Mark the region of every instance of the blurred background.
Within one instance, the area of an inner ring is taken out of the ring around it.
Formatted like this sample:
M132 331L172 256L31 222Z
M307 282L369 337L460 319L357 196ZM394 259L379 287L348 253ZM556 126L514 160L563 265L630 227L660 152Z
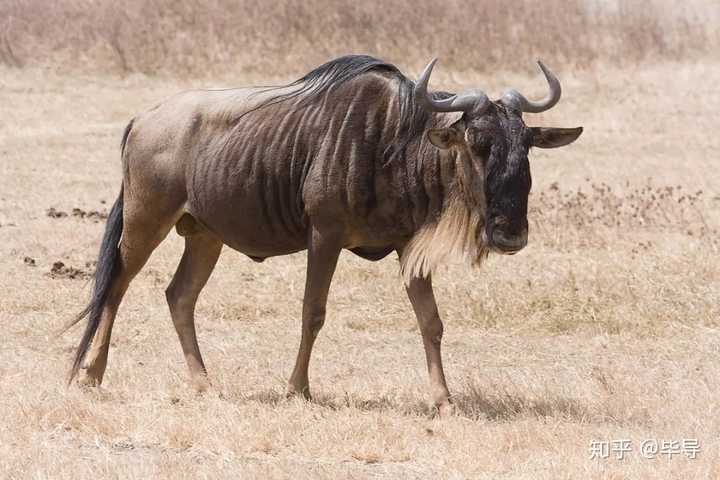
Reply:
M659 60L692 60L716 54L720 31L720 2L697 0L543 0L475 0L387 0L379 3L350 0L282 0L263 2L244 0L210 0L203 2L180 0L73 0L53 1L31 0L1 0L0 5L0 62L14 67L45 66L64 71L200 75L235 73L270 72L278 74L298 73L338 55L350 53L368 53L401 65L418 68L432 56L441 56L444 65L455 70L494 71L498 69L526 71L534 67L528 59L543 58L550 65L564 65L585 69L600 65L626 65Z

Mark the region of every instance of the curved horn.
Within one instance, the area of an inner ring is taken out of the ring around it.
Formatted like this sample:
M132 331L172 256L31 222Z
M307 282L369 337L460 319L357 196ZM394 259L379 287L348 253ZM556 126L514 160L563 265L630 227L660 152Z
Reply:
M458 95L454 95L446 99L435 99L429 94L427 89L430 76L437 59L436 57L427 65L418 80L415 86L414 92L416 100L423 105L430 111L445 112L466 112L478 108L482 108L488 104L489 100L487 96L484 92L475 89L466 91Z
M559 81L555 75L540 61L538 61L539 66L544 74L549 85L549 94L543 100L537 101L532 101L528 100L520 93L516 90L512 89L505 92L501 100L503 104L509 107L515 108L523 112L534 113L539 113L550 109L558 102L561 96L561 86Z

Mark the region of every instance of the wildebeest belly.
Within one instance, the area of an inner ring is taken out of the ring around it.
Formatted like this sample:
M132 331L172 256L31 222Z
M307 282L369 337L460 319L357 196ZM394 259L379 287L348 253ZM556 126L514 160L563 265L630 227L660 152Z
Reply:
M262 258L293 253L305 249L307 244L307 237L306 230L289 231L277 223L262 217L262 208L249 202L234 202L219 207L214 212L202 207L188 205L189 212L198 222L218 236L225 244L234 249L251 257Z
M212 161L198 162L188 174L188 210L195 219L217 235L226 245L249 256L261 258L292 253L305 249L307 244L307 222L290 178L260 162L254 162L253 156L235 161Z
M383 247L360 247L350 248L350 251L364 259L372 261L378 261L384 258L395 250L395 246L387 246Z

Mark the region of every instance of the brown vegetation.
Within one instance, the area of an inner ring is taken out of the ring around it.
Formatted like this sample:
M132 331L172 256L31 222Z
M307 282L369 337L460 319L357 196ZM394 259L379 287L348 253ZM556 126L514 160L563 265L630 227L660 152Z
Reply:
M12 66L48 65L65 70L137 72L173 72L187 74L269 72L290 75L346 53L370 53L401 64L418 66L432 56L441 56L447 67L481 71L530 69L530 60L541 56L550 65L567 64L574 67L586 67L596 63L626 65L649 59L695 59L713 51L720 38L720 8L715 2L654 0L640 2L629 0L520 0L448 1L439 3L432 0L390 0L384 1L326 0L257 2L250 0L213 0L206 2L163 0L148 2L140 0L66 0L59 2L36 0L6 0L0 3L0 61Z

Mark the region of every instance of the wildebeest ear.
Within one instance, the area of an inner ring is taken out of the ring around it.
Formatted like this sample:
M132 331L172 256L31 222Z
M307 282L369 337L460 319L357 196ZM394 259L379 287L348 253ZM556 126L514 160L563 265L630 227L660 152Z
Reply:
M428 131L427 134L429 141L436 147L442 149L447 149L461 141L460 135L454 128L433 128Z
M571 128L554 128L532 127L533 137L533 141L532 145L539 148L555 148L567 145L575 141L583 132L583 127Z

